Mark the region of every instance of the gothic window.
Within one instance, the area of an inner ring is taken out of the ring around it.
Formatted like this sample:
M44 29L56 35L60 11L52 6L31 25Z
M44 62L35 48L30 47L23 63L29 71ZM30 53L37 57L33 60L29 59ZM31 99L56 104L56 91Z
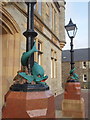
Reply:
M42 42L37 38L35 39L36 43L36 46L38 50L38 52L35 52L34 55L34 61L38 62L39 65L42 65L42 53L43 55L42 48Z
M83 82L87 82L87 75L85 73L83 76Z
M42 44L39 40L38 42L38 61L39 65L41 65L42 59L42 52L43 54L42 49Z
M51 3L50 12L50 20L51 24L51 28L54 32L56 29L56 17L57 13L53 5Z
M90 70L90 60L88 63L88 67Z
M51 49L51 78L56 78L57 76L57 55L56 51L55 51Z
M53 12L52 14L53 8L53 6L51 4L50 11L50 27L52 30L52 23L53 25L52 21L53 17L52 18L53 14L52 16Z
M83 63L82 61L82 65L83 69L86 69L87 64L86 64L85 60Z
M53 19L54 23L53 30L56 31L56 13L57 15L55 8L54 11L54 21Z

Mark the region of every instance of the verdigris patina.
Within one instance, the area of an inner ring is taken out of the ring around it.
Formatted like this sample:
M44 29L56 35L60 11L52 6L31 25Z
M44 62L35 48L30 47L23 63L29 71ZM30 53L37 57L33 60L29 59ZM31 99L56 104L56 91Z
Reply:
M32 83L33 80L36 84L37 83L47 84L44 82L48 77L49 76L44 76L44 71L43 67L36 62L34 62L34 64L32 68L31 75L28 74L24 72L19 72L18 74L25 79L28 80L29 83ZM23 53L22 57L21 58L21 62L22 66L26 66L27 65L27 61L30 56L35 52L39 52L38 51L36 48L36 43L34 43L34 45L32 49L27 52Z
M70 76L68 77L67 82L79 82L79 77L74 71L77 69L75 68L71 70L70 71Z
M21 66L22 64L21 70L17 72L17 74L14 79L14 84L12 88L11 86L11 90L17 90L17 86L18 84L18 89L22 90L21 89L23 85L26 90L26 86L28 86L29 90L33 88L34 89L35 87L35 91L37 87L38 88L37 86L39 86L39 88L44 87L45 89L49 89L49 88L45 81L48 77L47 74L45 77L44 73L45 74L43 67L36 62L34 62L34 64L32 68L31 74L28 73L27 65L27 61L30 56L35 52L39 52L38 51L36 48L36 44L34 41L34 44L32 48L32 49L27 52L25 52L22 54L21 61Z

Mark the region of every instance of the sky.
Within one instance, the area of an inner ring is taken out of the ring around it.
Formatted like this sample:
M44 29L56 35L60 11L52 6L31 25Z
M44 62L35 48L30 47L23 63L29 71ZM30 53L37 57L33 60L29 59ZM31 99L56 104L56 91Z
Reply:
M88 1L86 0L87 1L83 0L76 0L76 3L75 0L71 1L72 0L66 0L66 3L65 8L66 6L65 13L65 25L67 25L69 23L70 17L75 25L76 24L78 29L75 37L73 40L74 44L74 49L85 48L89 47L88 46ZM66 44L64 48L62 49L65 50L70 49L70 39L67 34L65 30L66 36Z

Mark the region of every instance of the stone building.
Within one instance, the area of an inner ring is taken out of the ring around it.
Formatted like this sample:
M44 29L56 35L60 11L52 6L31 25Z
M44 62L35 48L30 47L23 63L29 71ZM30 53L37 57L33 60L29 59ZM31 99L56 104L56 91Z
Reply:
M84 88L88 88L89 87L90 75L90 58L89 54L90 52L90 48L87 48L83 49L75 49L74 52L74 58L76 71L75 71L79 76L79 80L81 83L81 87ZM65 82L66 81L69 74L70 68L70 51L68 50L64 50L62 53L62 74L63 78L62 76L63 82L63 86Z
M65 2L66 1L62 0L58 2L37 2L36 6L35 7L35 15L34 19L35 23L35 30L38 34L39 35L35 38L37 47L40 51L39 54L35 53L35 61L42 65L45 71L45 74L47 74L49 78L48 78L47 82L54 95L59 95L62 90L62 75L61 63L62 65L61 59L62 49L65 44L65 33L64 29L65 15ZM25 52L26 48L26 39L23 35L23 32L25 32L27 28L27 15L26 10L27 12L27 7L25 3L23 2L1 2L0 5L0 31L1 29L0 36L0 55L1 53L0 61L1 65L0 74L0 87L2 87L2 92L0 89L0 94L2 94L3 101L2 101L4 105L4 97L9 89L10 85L13 84L13 79L15 75L16 75L18 70L20 70L20 58L23 52Z

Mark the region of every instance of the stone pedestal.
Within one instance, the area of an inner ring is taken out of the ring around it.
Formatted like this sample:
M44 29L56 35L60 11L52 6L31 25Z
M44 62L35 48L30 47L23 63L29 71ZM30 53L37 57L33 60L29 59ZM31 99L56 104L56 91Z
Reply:
M63 117L76 118L85 118L85 111L84 104L84 100L85 99L81 98L81 87L79 82L67 82L65 85L64 99L62 103L62 111Z
M64 99L76 100L80 100L81 98L81 86L79 82L67 82L65 85Z
M50 90L45 90L47 91L31 92L20 92L10 91L6 97L6 106L3 108L2 115L3 118L55 118L55 112L54 97L51 92Z

